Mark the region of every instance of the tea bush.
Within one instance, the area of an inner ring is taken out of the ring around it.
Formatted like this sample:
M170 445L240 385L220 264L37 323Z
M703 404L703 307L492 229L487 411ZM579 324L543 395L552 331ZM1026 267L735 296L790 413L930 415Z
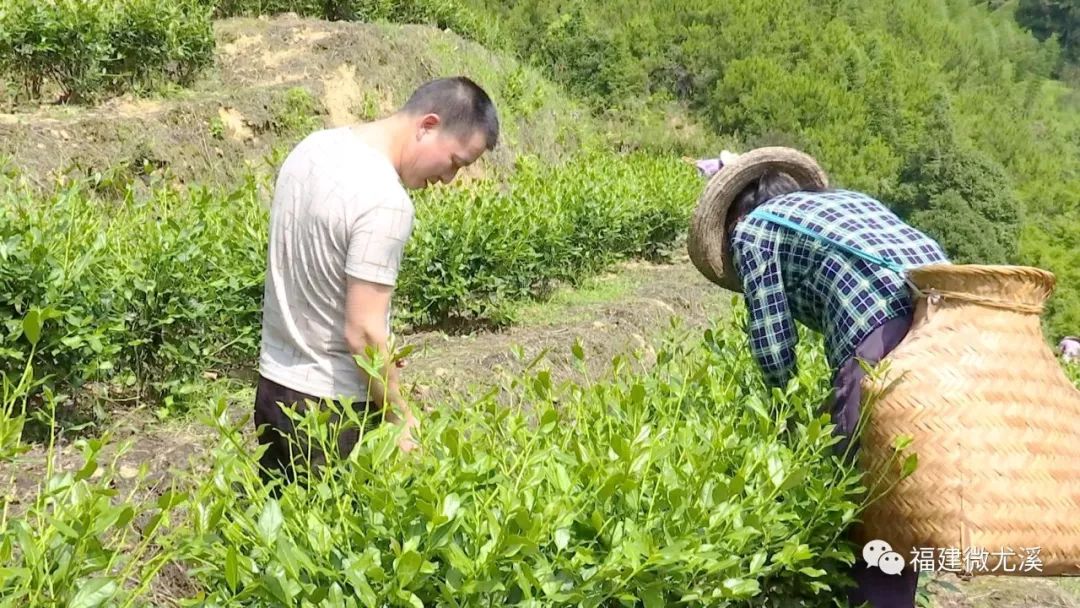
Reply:
M149 197L129 193L118 201L95 194L92 181L70 183L43 200L12 184L0 192L0 370L26 358L30 347L19 319L30 313L50 327L34 355L35 369L66 385L98 380L131 390L154 388L168 405L197 386L200 372L255 357L261 320L268 214L254 178L231 193L198 188L183 193L166 184L154 187ZM526 158L505 184L493 178L425 192L417 195L418 221L406 254L394 309L398 326L438 324L450 320L508 322L511 302L543 295L554 282L574 282L627 257L663 255L684 230L700 182L688 164L641 154L625 157L585 151L564 166L542 166Z
M209 10L194 0L178 0L162 4L153 0L8 0L0 10L0 74L7 74L21 87L27 99L34 101L41 99L46 85L59 87L62 100L87 102L104 94L149 87L168 82L186 84L213 61L214 39Z
M632 354L618 356L606 376L557 384L540 368L497 380L496 391L439 403L425 419L419 452L399 453L390 426L368 431L347 456L331 451L326 465L285 489L259 481L248 419L235 420L223 401L205 410L212 441L160 498L140 476L119 493L110 488L115 479L115 460L95 476L104 441L86 442L83 463L68 473L50 469L19 511L0 514L0 606L147 606L150 592L181 606L570 606L763 605L827 605L847 582L845 567L854 557L842 534L876 490L863 487L862 476L834 459L831 427L818 409L829 388L820 340L800 342L800 373L785 392L767 392L745 346L745 308L698 336L675 326L657 346L656 364ZM318 444L337 444L325 426L325 412L296 419ZM178 596L164 598L154 582L167 564L191 583L166 588ZM582 365L588 356L576 343L570 350Z
M38 317L49 328L34 354L34 368L66 384L105 379L133 389L152 381L168 392L182 391L181 379L224 362L232 353L251 353L256 344L266 223L252 184L225 197L202 189L183 195L164 187L145 200L130 196L115 202L97 197L84 185L73 184L43 201L17 190L7 191L0 214L0 316L4 329L3 370L12 362L24 360L30 345L19 319L26 315Z
M520 159L504 191L495 181L481 182L447 196L441 191L420 195L417 202L424 211L420 228L408 245L406 259L411 268L402 276L400 293L405 303L403 319L427 325L451 318L505 320L506 304L544 292L555 282L574 284L619 260L634 257L660 258L684 231L702 182L680 162L643 154L631 155L628 162L606 153L587 152L576 156L563 168L552 169L527 158Z
M660 346L657 366L643 369L635 356L615 359L611 377L558 386L542 371L509 380L503 387L510 404L489 395L441 405L426 419L420 456L401 456L387 427L368 432L349 455L329 458L327 465L279 492L260 486L251 454L241 452L225 426L213 466L194 495L190 543L178 550L211 605L448 606L508 605L523 606L707 606L726 601L749 605L750 598L805 598L824 606L845 582L844 567L854 556L840 535L857 514L863 491L857 474L832 460L830 427L817 410L827 392L825 364L818 349L802 348L806 366L788 393L767 394L747 353L737 317L696 340L675 332ZM297 422L324 446L337 445L313 413ZM583 362L586 355L576 346L573 355Z
M212 6L216 17L271 15L290 12L306 17L312 17L334 21L350 21L412 23L428 24L443 28L448 28L490 46L497 46L502 42L496 22L483 11L476 11L468 4L460 0L198 0L205 5Z
M222 401L205 409L211 442L164 491L142 471L134 480L121 481L108 438L82 442L82 460L61 470L49 454L41 480L16 491L13 457L26 449L19 434L33 373L0 374L0 488L11 498L0 512L0 607L198 605L202 606L322 605L327 606L663 606L672 604L749 606L830 605L848 581L844 573L854 554L843 533L868 503L888 490L868 484L879 472L852 470L834 457L831 427L819 408L829 388L821 341L806 335L799 345L800 370L785 392L766 391L744 342L745 307L738 306L733 316L698 336L674 327L658 345L655 362L621 354L603 376L557 384L538 366L499 381L495 393L459 396L454 403L439 403L425 419L419 453L399 454L389 427L367 432L347 456L328 449L328 464L283 489L259 481L256 451L249 451L250 418L235 419ZM323 412L295 419L321 446L336 444ZM46 340L49 329L26 317L27 335ZM157 585L166 567L187 584ZM575 343L570 351L582 364L589 355ZM1080 365L1069 372L1080 388Z
M23 486L29 489L20 491L16 480L27 473L13 458L27 449L20 434L26 419L26 402L34 386L32 367L27 365L15 379L0 371L3 390L0 403L0 491L5 498L0 515L0 608L65 606L85 608L122 605L114 602L146 595L156 576L175 554L166 547L173 520L172 515L186 499L186 495L166 490L155 500L146 500L149 484L145 465L132 483L143 493L137 497L134 489L123 496L115 489L122 477L117 464L128 444L118 446L109 462L100 462L109 437L78 441L82 462L76 470L61 470L54 446L58 443L58 428L52 424L41 481ZM48 407L44 417L54 423L56 397L47 389L43 397ZM41 337L40 321L27 317L26 330L35 342Z
M1073 363L1073 364L1065 366L1066 370L1066 375L1080 388L1080 364Z

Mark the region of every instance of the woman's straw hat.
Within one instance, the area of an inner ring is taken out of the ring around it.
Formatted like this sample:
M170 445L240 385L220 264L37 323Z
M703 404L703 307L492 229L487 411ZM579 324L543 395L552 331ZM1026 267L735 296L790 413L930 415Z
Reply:
M812 157L798 150L782 147L762 147L737 156L732 162L726 164L710 179L693 214L688 239L689 255L696 268L709 280L731 291L742 292L742 286L735 269L724 229L728 211L737 195L748 185L758 179L769 170L777 170L789 174L802 188L823 189L828 187L827 176Z

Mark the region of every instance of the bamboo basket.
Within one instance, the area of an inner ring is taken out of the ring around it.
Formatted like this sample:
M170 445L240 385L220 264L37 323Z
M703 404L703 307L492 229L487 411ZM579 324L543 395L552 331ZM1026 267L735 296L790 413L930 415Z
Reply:
M874 395L860 442L860 459L871 485L884 470L883 488L896 486L868 506L854 535L860 545L879 539L887 542L909 562L930 550L940 569L943 555L960 556L960 574L1031 576L1080 575L1080 392L1071 384L1046 341L1039 321L1044 303L1054 289L1054 274L1035 268L945 264L914 269L909 275L920 290L912 329L898 347L882 362L888 365L864 380L864 395ZM917 454L918 466L912 475L901 480L892 443L902 433L914 437L907 451ZM990 554L985 563L977 557Z

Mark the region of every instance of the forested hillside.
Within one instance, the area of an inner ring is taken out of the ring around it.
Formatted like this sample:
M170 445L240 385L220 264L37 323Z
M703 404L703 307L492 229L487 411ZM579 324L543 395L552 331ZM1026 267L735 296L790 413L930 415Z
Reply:
M631 116L676 102L687 104L718 133L733 137L745 146L779 142L799 146L818 156L838 184L876 194L943 242L957 262L1031 264L1054 270L1060 285L1047 316L1052 335L1077 331L1080 320L1080 134L1080 93L1056 79L1072 52L1071 21L1058 19L1076 13L1064 3L1013 3L960 0L747 0L742 2L623 0L594 3L571 0L527 0L511 3L488 0L468 0L462 5L450 1L400 3L410 9L381 9L372 2L338 2L337 16L428 19L485 42L511 49L542 68L602 113ZM327 4L281 3L310 12L326 11ZM244 1L226 2L228 11L243 12Z
M1054 36L1041 41L1017 24L1014 4L963 0L747 0L740 2L627 0L593 3L552 0L529 0L513 3L473 0L473 10L497 15L501 38L599 108L633 108L642 101L676 100L688 104L717 131L735 136L746 146L775 142L795 144L818 156L838 184L875 193L943 242L958 262L1033 264L1049 268L1059 276L1059 291L1048 316L1053 335L1080 329L1080 145L1080 93L1054 79L1061 65L1061 47Z
M689 108L719 135L744 147L766 143L795 144L818 156L840 186L863 189L882 198L942 241L958 262L1034 264L1051 269L1059 276L1059 291L1047 318L1055 335L1080 328L1080 250L1073 245L1080 236L1080 93L1056 79L1067 72L1074 52L1074 10L1068 2L941 0L750 0L726 3L707 0L613 0L597 3L574 0L407 0L189 0L177 4L218 17L293 12L327 19L434 23L493 47L511 51L538 66L603 115L634 121L679 104ZM678 139L657 137L658 147L680 146ZM717 151L692 147L671 152L705 154Z

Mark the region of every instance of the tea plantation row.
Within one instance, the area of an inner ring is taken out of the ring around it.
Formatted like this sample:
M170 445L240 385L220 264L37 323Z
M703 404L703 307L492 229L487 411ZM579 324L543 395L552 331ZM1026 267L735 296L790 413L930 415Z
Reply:
M60 385L77 386L93 380L132 390L153 389L167 401L199 383L202 371L252 360L257 353L266 260L269 194L253 180L233 191L195 189L185 193L164 184L145 197L131 194L119 201L96 195L90 182L68 184L44 200L12 182L0 185L0 367L9 373L31 353L22 318L30 314L48 328L32 357L35 369ZM625 157L607 153L584 152L564 165L546 167L523 158L506 181L493 178L421 193L416 197L417 219L406 256L394 305L396 327L437 324L453 320L497 322L508 320L513 302L542 295L555 283L573 283L624 258L663 255L684 231L701 184L693 169L679 161L640 154Z
M656 365L628 355L614 359L611 374L598 380L554 385L544 370L502 379L502 400L492 394L462 395L426 415L419 452L398 452L389 426L367 431L351 454L330 457L326 466L279 492L259 481L248 418L236 423L223 402L207 409L207 442L168 484L142 475L125 481L105 439L82 442L83 462L62 472L52 459L39 487L0 514L0 606L141 606L175 602L183 606L321 606L341 608L388 606L682 606L760 605L763 600L825 606L842 593L853 552L842 533L877 489L864 487L861 476L832 457L834 440L819 408L828 390L821 346L810 338L800 345L801 371L786 393L765 391L743 341L744 310L700 336L674 328L659 346ZM20 393L5 378L5 406L0 415L0 478L8 485L19 468L3 466L20 450ZM333 436L312 415L298 421L321 445L337 445ZM582 364L589 355L576 346L570 349Z

